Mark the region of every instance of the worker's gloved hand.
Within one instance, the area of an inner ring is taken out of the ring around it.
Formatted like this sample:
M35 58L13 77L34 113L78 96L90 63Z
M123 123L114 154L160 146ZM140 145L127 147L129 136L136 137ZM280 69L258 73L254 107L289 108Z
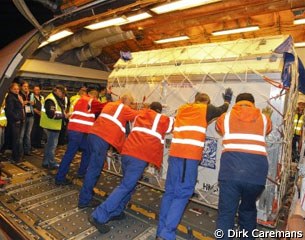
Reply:
M273 112L273 111L270 106L266 106L266 107L262 109L262 113L269 117L270 119L272 114Z
M225 91L226 92L222 94L223 96L224 101L229 102L227 103L231 103L232 98L233 94L233 92L231 88L226 88Z

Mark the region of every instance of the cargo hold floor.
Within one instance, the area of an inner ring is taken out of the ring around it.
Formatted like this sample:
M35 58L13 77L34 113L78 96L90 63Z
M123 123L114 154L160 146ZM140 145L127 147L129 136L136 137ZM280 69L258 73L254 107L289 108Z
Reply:
M74 181L72 185L58 187L54 183L54 175L57 171L49 171L41 169L41 165L43 153L42 149L35 149L32 156L27 156L24 162L17 164L12 164L7 160L8 155L1 155L0 159L3 165L2 176L10 178L11 182L3 188L0 197L0 211L1 225L5 224L6 228L15 233L14 239L107 239L135 239L144 240L155 239L155 235L162 192L154 188L139 183L135 192L125 212L128 218L120 221L113 221L108 223L111 227L111 232L101 235L88 221L88 216L94 210L90 208L78 209L77 205L79 190L82 184L82 180L75 178L79 160L81 154L77 154L71 166L69 178ZM215 229L215 224L217 216L217 210L202 205L191 201L188 205L180 224L177 239L214 239L213 233ZM95 198L102 202L120 182L121 177L103 170L95 189ZM60 161L65 149L64 147L59 147L56 154L56 160Z
M90 208L80 209L77 208L78 196L82 181L78 179L74 178L80 157L79 153L75 158L75 162L71 165L71 170L68 177L73 180L73 185L57 187L54 182L54 175L57 171L48 171L41 168L43 152L41 148L33 151L33 156L27 156L24 162L17 164L13 164L8 161L8 155L4 155L0 156L3 166L3 176L10 178L11 182L2 191L0 198L0 207L1 221L5 221L7 225L11 227L10 231L16 231L17 237L21 239L140 239L155 239L157 219L162 192L140 184L137 187L136 191L125 212L128 217L121 221L114 221L107 224L111 226L111 231L106 234L101 234L87 221L89 214L94 210ZM202 206L198 205L197 212L187 211L179 228L178 239L212 239L212 229L205 229L203 222L207 221L212 222L216 221L206 218L216 216L216 210L210 209L214 214L206 214L207 217L202 218L203 211L198 210ZM112 191L118 184L121 177L107 172L103 172L95 188L95 198L102 202ZM65 149L61 146L57 151L55 160L60 161Z

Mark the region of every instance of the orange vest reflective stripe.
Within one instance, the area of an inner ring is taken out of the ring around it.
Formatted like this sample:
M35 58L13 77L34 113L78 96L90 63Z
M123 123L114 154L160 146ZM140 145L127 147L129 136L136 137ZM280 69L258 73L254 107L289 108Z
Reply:
M69 120L68 129L69 130L71 130L81 132L88 133L95 121L95 114L90 112L90 109L91 103L93 99L87 96L84 96L79 99L74 107L74 110Z
M126 133L125 125L124 127L123 124L118 120L118 116L119 116L124 106L124 105L122 102L118 107L116 111L113 116L109 114L105 113L102 113L98 116L101 117L105 118L111 121L117 125L121 130L124 133Z
M263 155L267 155L265 138L267 129L267 119L265 115L261 113L261 118L258 118L258 122L254 122L252 127L250 121L246 129L240 129L239 127L239 132L232 132L231 124L236 124L234 119L232 119L231 114L231 110L225 114L224 122L224 126L223 147L224 147L223 152L231 151L238 152L243 152ZM250 132L249 129L256 129L256 133ZM260 128L257 126L263 126Z
M125 128L127 121L133 121L136 116L138 112L125 105L119 101L114 102L109 102L103 109L97 120L96 120L89 133L95 134L103 139L116 148L120 153L126 137L125 134L126 130Z
M206 120L207 104L195 104L186 104L180 107L176 116L174 129L173 132L173 136L170 149L170 156L198 160L202 160L203 149L205 141L207 124Z
M131 132L123 147L122 154L128 155L156 165L158 167L160 167L162 162L163 156L163 151L164 137L167 131L171 131L173 123L173 119L166 116L160 114L150 109L145 109L147 110L142 110L140 114L136 118Z

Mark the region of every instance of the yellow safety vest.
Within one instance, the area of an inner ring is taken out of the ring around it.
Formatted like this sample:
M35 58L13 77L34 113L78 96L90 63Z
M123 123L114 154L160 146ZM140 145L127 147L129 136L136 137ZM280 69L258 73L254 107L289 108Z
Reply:
M43 104L41 111L40 127L53 130L61 130L62 124L62 119L52 119L47 116L44 105ZM56 109L56 113L62 113L61 109L57 102L56 98L54 97L53 93L51 93L46 97L45 102L49 99L53 101L55 104Z
M106 103L107 102L107 98L105 94L104 96L100 96L100 102L102 103Z
M299 114L295 114L294 119L294 134L300 136L302 135L302 131L304 124L304 115L303 113L300 117Z
M70 98L70 102L69 113L72 113L74 110L74 106L75 106L77 102L81 97L79 94L77 94L75 95Z
M4 107L2 107L0 113L0 126L3 127L7 126L7 119L5 113Z

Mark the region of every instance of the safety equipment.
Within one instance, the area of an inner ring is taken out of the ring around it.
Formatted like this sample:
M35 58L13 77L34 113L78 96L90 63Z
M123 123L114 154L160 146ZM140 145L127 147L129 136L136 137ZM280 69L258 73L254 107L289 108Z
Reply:
M92 126L93 126L95 119L95 114L91 112L91 104L93 99L87 96L82 96L77 102L75 106L71 116L69 120L68 126L68 130L78 131L79 132L88 133Z
M43 104L41 111L40 127L52 130L61 130L62 124L62 119L52 119L47 116L46 111ZM55 106L55 114L62 114L62 112L60 106L59 106L57 101L52 92L46 97L45 101L50 100L54 102Z
M263 155L267 156L266 147L265 137L271 130L271 123L270 119L260 112L260 110L254 107L254 105L248 101L239 101L231 110L223 115L217 120L216 127L223 135L223 153L228 151L232 152L242 152Z
M122 154L131 156L139 159L153 164L158 167L160 167L162 162L163 154L163 150L164 138L165 134L171 132L173 125L173 119L155 112L154 110L150 109L143 109L140 113L136 118L132 130L123 146Z
M70 99L70 102L69 113L72 113L74 110L74 108L77 102L81 97L79 94L75 94L77 95L73 95Z
M304 116L305 118L304 114L295 114L293 122L294 126L294 134L300 136L302 135L302 131L304 124Z
M303 93L299 92L298 94L297 103L305 103L305 95Z
M192 104L187 104L183 105L179 108L175 119L175 123L173 132L173 136L171 144L170 151L169 155L172 156L182 158L198 160L202 160L203 149L206 136L206 131L207 125L206 118L207 108L207 104L200 104L194 103Z
M233 92L231 88L226 88L225 91L226 92L221 95L223 95L223 99L228 102L231 103L232 98L233 94Z
M104 107L102 112L97 119L91 129L89 133L95 134L96 135L103 139L111 145L115 147L119 152L121 152L123 144L125 140L125 136L126 130L125 128L127 121L133 121L138 113L138 111L132 109L128 106L124 105L120 100L115 102L110 102Z
M2 107L0 113L0 126L3 127L7 126L7 119L5 113L4 107Z

